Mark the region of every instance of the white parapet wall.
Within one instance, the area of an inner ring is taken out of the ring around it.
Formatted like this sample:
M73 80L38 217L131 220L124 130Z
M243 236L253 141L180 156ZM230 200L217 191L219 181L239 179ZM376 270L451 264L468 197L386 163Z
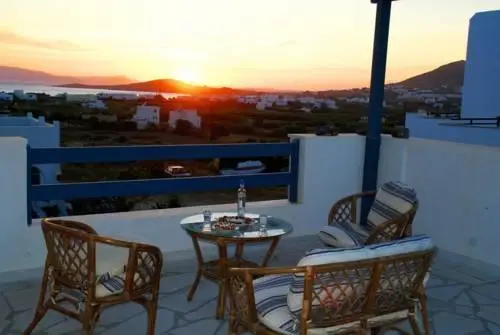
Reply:
M382 142L379 170L379 183L389 180L399 179L414 187L418 191L419 207L414 224L414 233L426 233L431 236L440 249L471 258L486 263L500 265L498 237L500 236L500 175L496 173L500 170L500 148L456 143L452 142L421 139L406 140L387 137Z
M323 137L304 135L294 135L300 142L299 177L299 202L293 205L286 200L259 202L250 202L247 207L250 212L261 213L276 216L288 221L293 225L293 233L288 236L300 239L301 235L314 235L326 223L328 212L333 202L348 194L361 191L362 162L364 149L364 137L356 135L347 135L335 137ZM0 155L10 158L0 160L0 208L3 214L0 250L0 281L18 280L20 275L29 276L33 274L39 275L39 270L43 264L46 252L39 222L35 219L32 226L27 227L26 142L23 138L0 138ZM182 218L209 209L213 212L235 210L235 204L223 205L106 214L71 217L71 219L86 222L95 228L102 235L150 243L159 246L168 258L192 257L192 242L179 225ZM205 249L210 252L210 246L205 244Z
M497 254L500 231L500 202L498 194L500 187L500 177L496 173L500 168L500 149L441 141L418 139L401 139L383 137L379 169L379 183L391 180L400 180L409 184L417 189L420 205L414 223L414 232L429 234L442 251L447 251L487 263L500 265L500 259ZM301 236L316 234L325 223L331 204L342 197L361 190L364 147L365 138L357 135L347 135L332 137L322 137L311 135L294 135L300 140L299 169L299 202L293 205L286 200L251 202L247 205L250 212L272 215L291 222L294 229L289 241L294 243L301 240ZM27 182L26 140L22 138L0 138L0 210L2 214L0 241L0 282L17 280L21 277L39 276L39 271L43 264L46 251L39 223L35 220L32 226L27 225ZM215 211L234 211L235 204L81 216L70 218L88 223L102 235L150 243L159 246L166 255L166 259L176 259L194 256L191 241L179 225L182 218L208 209ZM204 250L210 253L214 250L210 245L204 245Z

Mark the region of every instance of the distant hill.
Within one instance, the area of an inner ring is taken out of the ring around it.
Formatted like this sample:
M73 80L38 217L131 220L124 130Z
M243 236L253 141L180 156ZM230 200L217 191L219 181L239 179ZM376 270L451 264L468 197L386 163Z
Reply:
M465 61L461 60L444 65L430 71L407 79L397 84L401 84L408 88L431 89L447 88L456 91L463 85L464 77Z
M87 85L103 85L128 84L136 81L124 76L90 76L86 77L70 76L60 76L40 71L8 66L0 66L0 83L18 83L29 84L52 85L58 85L76 82Z
M157 92L170 93L193 94L216 94L220 95L233 94L244 94L253 92L249 90L235 89L224 87L218 88L203 86L192 85L184 82L172 79L159 79L155 80L128 84L112 85L86 85L78 83L59 85L61 87L80 88L103 89L115 90L132 91Z

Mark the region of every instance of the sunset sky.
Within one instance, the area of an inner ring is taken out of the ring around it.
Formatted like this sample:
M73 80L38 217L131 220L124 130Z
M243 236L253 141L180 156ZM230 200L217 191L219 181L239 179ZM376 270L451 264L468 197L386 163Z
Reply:
M367 0L172 0L17 0L3 2L0 14L0 64L40 70L63 75L124 75L139 80L173 78L217 86L300 89L348 88L368 85L370 69L376 7ZM477 11L500 9L500 0L403 0L393 2L387 82L400 80L449 62L465 58L468 24L470 17Z

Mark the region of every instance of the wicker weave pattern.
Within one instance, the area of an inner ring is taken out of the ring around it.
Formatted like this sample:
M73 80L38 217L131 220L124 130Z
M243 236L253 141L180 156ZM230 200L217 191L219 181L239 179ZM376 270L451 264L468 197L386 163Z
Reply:
M89 257L88 252L90 241L86 236L72 236L61 229L60 231L55 230L47 232L46 237L46 241L49 257L54 260L54 270L53 275L70 287L86 291L89 285Z
M383 257L369 260L315 266L286 268L231 269L231 297L230 334L241 334L242 330L257 334L280 334L261 323L256 313L253 282L253 278L264 275L280 275L304 273L304 292L302 313L296 317L297 323L297 334L306 335L310 329L327 331L327 328L350 324L357 321L355 332L360 334L366 332L371 321L374 317L396 313L399 319L385 319L382 324L377 324L377 329L387 327L394 328L394 323L400 321L401 315L408 318L415 334L420 334L415 319L415 299L421 302L424 327L427 333L429 328L425 306L426 299L422 284L435 253L435 249L400 255Z
M408 237L412 235L412 225L414 217L418 208L418 202L415 203L410 211L400 216L385 222L372 229L368 238L364 242L365 245L383 242ZM338 222L343 222L358 223L357 209L361 199L365 197L375 197L377 191L370 191L351 195L341 199L334 204L331 209L328 216L328 221L329 225Z
M155 246L118 240L99 236L91 227L79 222L63 220L47 220L42 220L42 227L47 248L47 257L40 295L34 318L23 334L30 334L49 309L55 310L81 322L85 334L91 334L103 308L127 302L135 302L144 306L148 313L148 335L153 335L156 321L156 311L163 260L161 251ZM102 246L106 245L128 251L128 260L123 260L126 264L120 265L123 270L120 274L106 273L96 273L96 257L106 257L106 252L96 256L96 245ZM66 302L72 303L68 309Z

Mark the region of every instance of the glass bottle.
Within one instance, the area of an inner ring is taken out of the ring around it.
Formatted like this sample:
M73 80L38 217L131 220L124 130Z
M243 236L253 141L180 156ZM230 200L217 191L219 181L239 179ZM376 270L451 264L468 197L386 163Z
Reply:
M244 182L243 180L240 180L240 185L237 192L237 213L238 217L244 217L246 212L246 191L245 187Z

